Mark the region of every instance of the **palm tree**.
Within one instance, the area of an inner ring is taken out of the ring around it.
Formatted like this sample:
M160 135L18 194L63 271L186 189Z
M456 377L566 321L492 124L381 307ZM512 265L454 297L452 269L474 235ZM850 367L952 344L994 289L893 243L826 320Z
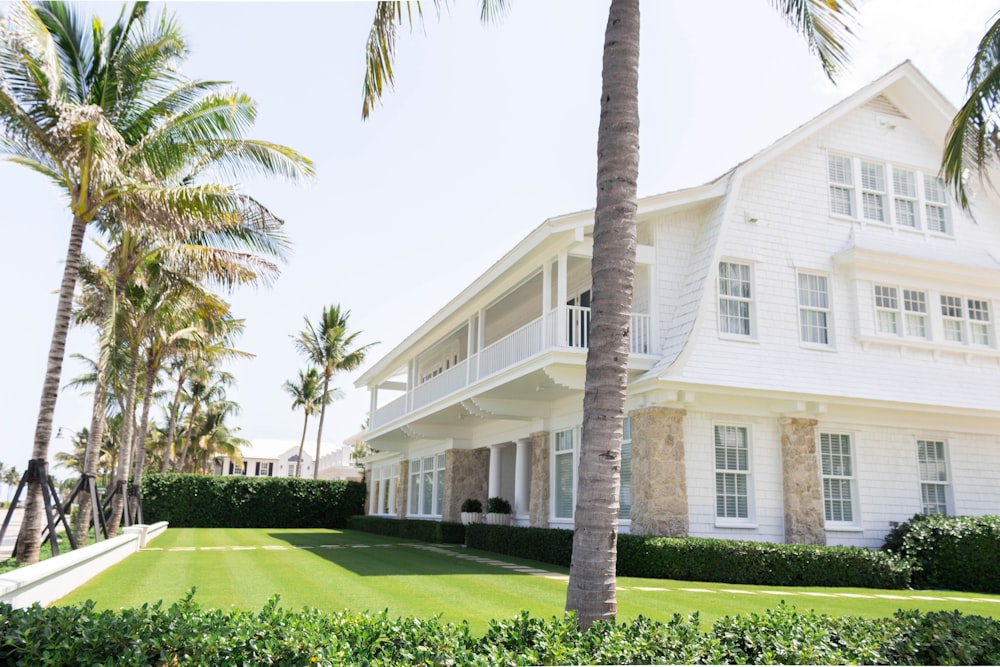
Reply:
M20 482L21 475L14 466L7 467L3 474L3 481L7 486L7 501L10 502L15 488Z
M969 210L971 204L967 184L968 177L971 171L976 171L981 182L989 182L988 168L996 166L996 160L1000 155L1000 122L997 117L1000 106L1000 14L986 32L979 44L967 72L967 99L954 118L948 133L942 163L942 170L946 180L964 210Z
M318 479L320 448L326 408L331 399L330 381L336 373L356 370L364 360L367 352L375 343L354 347L356 339L361 332L348 333L348 321L351 311L341 310L339 304L324 308L318 322L315 326L305 317L306 328L294 337L296 347L309 361L319 367L323 380L323 385L313 473L314 479Z
M185 236L191 228L232 218L248 208L249 199L232 188L179 177L178 166L189 165L191 175L210 163L226 175L273 174L293 179L313 173L309 161L285 147L242 138L257 113L249 97L226 89L222 82L190 82L180 79L175 65L185 52L178 24L165 13L159 21L146 20L144 3L138 3L108 30L95 18L89 31L65 3L47 2L32 6L23 1L14 5L8 27L0 36L0 155L45 175L68 195L73 219L34 441L33 460L45 465L84 233L91 221L102 227L109 219L154 226ZM18 548L18 562L35 562L40 546L40 480L33 480Z
M300 370L297 384L292 381L287 381L282 385L286 392L293 398L292 409L302 408L304 413L304 424L296 461L295 477L301 477L301 466L308 421L311 414L321 407L320 402L323 398L321 391L322 383L322 378L317 368L311 366L305 371Z
M615 576L620 460L627 378L627 372L636 243L636 188L639 158L638 127L639 0L612 0L605 34L598 143L597 192L593 238L591 324L585 383L573 554L565 609L576 612L581 627L588 628L596 620L615 617L616 610L616 585ZM771 0L773 5L792 27L805 36L810 51L817 55L830 79L847 59L845 41L852 33L854 0ZM367 116L382 94L383 82L391 84L396 25L404 20L401 3L379 2L368 41L363 116ZM483 0L483 18L493 17L505 2Z

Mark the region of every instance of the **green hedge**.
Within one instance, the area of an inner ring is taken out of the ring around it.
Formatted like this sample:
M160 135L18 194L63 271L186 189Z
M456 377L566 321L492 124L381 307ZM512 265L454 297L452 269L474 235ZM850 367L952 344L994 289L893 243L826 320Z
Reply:
M907 589L912 569L907 561L894 554L861 548L843 547L826 547L698 538L671 538L620 534L618 540L617 570L618 576L781 586L821 586ZM466 546L567 567L571 564L573 534L570 530L514 527L475 524L467 527Z
M887 552L854 547L819 546L698 538L678 538L620 535L618 543L618 575L626 576L780 586L817 586L903 589L910 585L911 567L905 559Z
M349 517L362 511L366 489L362 483L339 480L312 480L293 478L191 475L185 474L148 474L142 480L142 497L144 518L147 522L168 521L172 527L241 528L345 528Z
M1000 593L1000 516L967 516L951 517L939 515L916 515L908 521L894 527L887 536L884 548L912 560L915 565L913 585L922 588L941 588L989 593Z
M357 515L349 518L349 528L355 530L407 539L413 539L432 543L461 544L465 542L466 536L465 526L459 523L412 519L393 519L384 517Z
M166 608L162 603L127 609L97 611L92 601L79 606L16 609L0 603L0 664L44 666L95 665L380 665L453 665L652 664L1000 664L1000 620L963 615L958 612L897 612L893 617L881 619L834 617L799 611L782 603L768 612L721 618L709 628L701 628L697 615L660 622L641 617L624 623L597 623L583 634L572 617L542 619L523 614L512 618L492 621L483 637L472 636L466 624L442 623L439 618L392 618L383 613L325 612L307 608L295 611L280 608L274 597L258 612L201 609L190 596Z
M474 548L566 567L570 567L574 531L563 529L533 528L504 526L484 524L471 524L466 527L466 545L470 548Z

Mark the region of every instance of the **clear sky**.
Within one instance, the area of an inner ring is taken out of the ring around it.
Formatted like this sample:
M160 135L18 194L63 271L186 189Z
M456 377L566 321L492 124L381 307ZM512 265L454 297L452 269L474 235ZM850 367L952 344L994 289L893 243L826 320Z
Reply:
M260 113L253 136L291 146L316 162L318 176L311 184L247 183L247 189L284 219L295 250L274 288L238 292L230 297L236 316L247 319L240 347L257 355L232 367L238 383L229 394L244 410L234 422L243 437L298 440L302 418L280 386L305 366L289 338L330 303L349 309L360 342L376 342L365 368L389 351L546 218L594 206L601 54L608 1L579 0L513 0L502 24L483 27L478 20L478 0L454 0L438 20L428 2L426 28L402 32L398 51L397 86L367 123L360 118L364 44L374 9L373 3L168 3L186 30L191 54L183 71L194 78L230 81L259 102ZM965 67L998 5L994 0L871 0L863 3L851 70L833 87L799 38L764 0L648 0L643 3L640 78L640 197L696 185L719 175L908 58L956 105L963 99ZM70 221L65 201L39 175L0 161L0 223L3 251L0 273L4 304L0 327L0 462L23 469L29 458ZM336 379L347 398L329 406L323 440L338 443L359 429L369 407L367 391L352 386L359 372ZM54 424L74 431L89 424L90 398L71 389L60 393ZM82 328L71 333L68 352L96 358L96 332ZM83 12L115 16L119 3L81 4ZM67 357L63 384L85 368ZM53 440L50 452L69 448L66 438Z

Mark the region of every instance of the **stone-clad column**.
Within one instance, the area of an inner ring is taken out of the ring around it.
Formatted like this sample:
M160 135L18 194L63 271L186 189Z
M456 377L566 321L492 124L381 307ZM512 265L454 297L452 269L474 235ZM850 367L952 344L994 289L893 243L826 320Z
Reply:
M469 450L453 449L446 450L445 484L443 502L442 521L459 522L461 518L461 503L468 498L476 498L483 502L485 507L489 478L490 451L487 447Z
M395 503L395 513L397 517L401 519L406 517L407 513L409 474L408 476L409 461L405 460L401 460L399 464L399 476L396 490Z
M631 533L680 537L688 534L688 505L686 485L685 449L683 425L686 410L662 407L647 407L630 412L632 435L632 488Z
M549 521L549 479L550 475L549 464L549 432L537 432L531 434L531 463L532 467L529 508L529 524L533 527L548 527Z
M822 488L817 449L816 420L790 418L781 420L782 469L785 524L785 543L825 545L826 541Z

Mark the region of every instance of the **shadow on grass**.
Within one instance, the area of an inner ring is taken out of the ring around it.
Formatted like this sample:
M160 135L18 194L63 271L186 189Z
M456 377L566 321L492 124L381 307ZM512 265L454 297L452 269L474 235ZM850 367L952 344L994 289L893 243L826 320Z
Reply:
M278 531L267 533L270 537L312 554L360 576L496 575L524 575L528 574L496 565L460 557L456 554L466 555L464 547L456 545L438 545L367 533L350 531L322 533L308 532ZM474 557L489 558L473 553L468 555Z

